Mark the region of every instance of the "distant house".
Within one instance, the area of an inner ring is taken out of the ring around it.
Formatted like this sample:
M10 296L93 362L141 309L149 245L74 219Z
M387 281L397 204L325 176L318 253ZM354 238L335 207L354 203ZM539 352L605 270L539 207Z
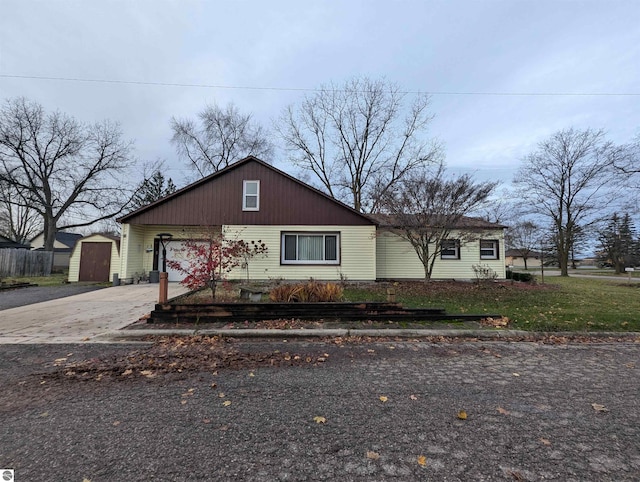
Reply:
M159 233L168 233L173 236L167 245L167 259L179 259L185 240L203 239L203 230L214 229L228 237L264 242L268 249L266 256L256 258L229 274L230 279L287 279L298 280L310 278L332 280L420 279L424 277L424 269L411 245L394 233L392 227L383 220L363 214L293 177L254 157L249 157L192 184L160 200L131 212L118 220L122 225L119 277L125 279L160 268L163 264ZM460 228L478 230L477 240L461 244L452 232L451 246L436 262L433 277L443 279L474 279L473 264L489 265L501 280L505 278L504 248L504 226L485 222L472 218L465 218ZM169 281L180 281L184 275L168 268Z
M69 268L69 262L71 254L77 242L82 236L81 234L62 232L57 232L54 244L54 251L53 270L65 270ZM40 250L44 249L44 232L42 232L30 240L31 250Z
M30 249L30 246L28 245L16 242L4 236L0 235L0 249Z
M508 249L505 254L505 262L507 266L512 266L516 268L539 269L541 268L543 260L542 254L538 251L532 251L517 249ZM526 263L523 254L527 254Z

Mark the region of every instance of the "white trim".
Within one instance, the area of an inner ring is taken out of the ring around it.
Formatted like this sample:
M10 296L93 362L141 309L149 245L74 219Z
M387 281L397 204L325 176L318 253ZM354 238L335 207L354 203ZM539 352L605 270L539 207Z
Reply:
M340 265L340 232L290 232L282 231L280 239L281 244L280 261L282 265L317 265L321 264L325 265ZM301 260L297 259L298 255L298 242L297 240L299 236L322 237L322 260ZM285 236L296 236L296 260L285 259ZM326 254L325 250L326 246L326 237L329 236L335 237L336 243L336 260L326 260Z
M499 259L499 244L498 240L480 240L479 244L480 248L480 259L485 259L494 260ZM493 247L487 248L483 248L481 243L491 243ZM483 250L492 252L492 254L482 254Z
M243 180L243 187L242 210L245 211L259 211L260 205L260 180ZM256 185L256 194L247 194L247 186L253 183ZM256 206L247 206L247 197L256 197Z
M455 259L456 260L460 259L460 244L459 240L455 239L445 239L441 241L441 244L448 243L453 243L453 248L449 247L445 248L441 246L440 258L447 260ZM445 249L448 250L453 250L455 254L444 254Z

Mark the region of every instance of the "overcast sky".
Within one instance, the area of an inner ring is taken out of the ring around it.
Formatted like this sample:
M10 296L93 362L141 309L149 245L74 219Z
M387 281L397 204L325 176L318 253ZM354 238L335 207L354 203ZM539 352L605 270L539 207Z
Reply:
M357 76L384 77L407 91L431 92L434 119L429 133L446 145L446 164L458 172L473 172L481 179L511 180L521 160L539 142L561 128L604 128L613 142L628 143L640 130L640 0L441 0L227 1L165 0L0 0L0 99L22 95L41 104L48 110L60 110L88 123L108 118L120 122L126 137L134 140L139 161L165 159L177 184L184 182L184 169L171 144L170 117L192 117L208 103L234 103L268 128L287 105L301 101L305 90ZM280 155L274 165L295 175L295 170Z

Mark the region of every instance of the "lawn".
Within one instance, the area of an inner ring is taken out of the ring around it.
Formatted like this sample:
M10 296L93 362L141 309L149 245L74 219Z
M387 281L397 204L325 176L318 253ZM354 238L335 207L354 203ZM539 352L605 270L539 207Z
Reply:
M6 277L2 278L2 282L9 284L14 282L17 283L29 283L36 284L40 286L55 286L63 284L67 281L67 273L56 273L49 276L31 277Z
M511 328L536 331L640 331L640 283L630 284L597 279L552 277L543 285L528 285L520 283L483 284L444 282L433 282L425 285L421 282L395 284L398 302L410 307L442 307L453 313L498 313L512 320ZM364 288L347 288L344 295L348 301L383 301L386 297L386 286L371 286Z

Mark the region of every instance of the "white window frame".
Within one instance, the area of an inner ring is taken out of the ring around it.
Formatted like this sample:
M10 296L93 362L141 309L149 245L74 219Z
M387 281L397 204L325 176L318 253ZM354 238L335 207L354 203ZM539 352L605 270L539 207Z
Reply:
M242 210L245 211L259 211L260 207L260 180L243 180L243 187ZM247 194L247 186L251 184L256 184L256 194ZM256 197L256 206L254 207L247 205L247 201L248 197Z
M448 250L453 249L456 254L445 254L444 251L446 249L441 246L440 258L448 260L456 259L456 260L460 259L460 244L459 240L455 239L443 239L441 244L452 242L453 244L453 248L446 248Z
M341 265L341 260L340 237L340 232L281 232L281 252L280 261L282 265ZM285 259L285 236L296 236L296 259L298 256L298 237L303 236L322 237L323 239L322 245L323 253L322 252L323 260L301 260L297 259L293 260L289 259ZM325 238L329 236L335 237L336 241L336 260L325 260L326 254L325 252L326 244Z
M479 243L480 251L480 259L495 260L499 259L499 240L485 240L481 239ZM489 248L483 248L482 243L491 243L493 247ZM491 251L491 254L483 254L483 251Z

